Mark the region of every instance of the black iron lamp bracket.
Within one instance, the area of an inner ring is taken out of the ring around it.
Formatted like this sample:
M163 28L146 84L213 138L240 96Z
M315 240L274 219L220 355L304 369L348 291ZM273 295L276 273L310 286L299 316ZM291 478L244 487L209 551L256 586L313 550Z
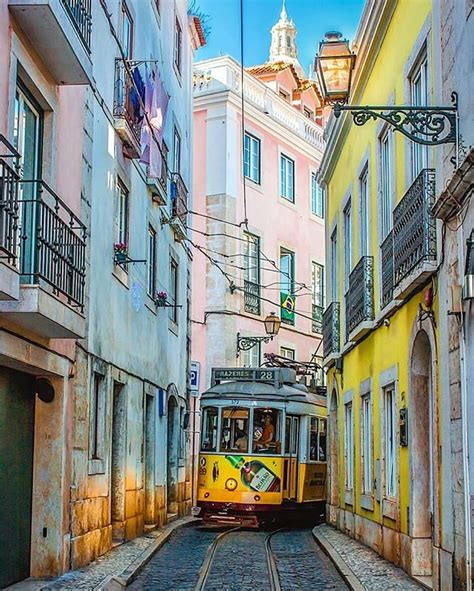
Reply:
M274 339L274 335L271 335L259 337L254 337L240 336L240 333L237 333L237 356L240 351L244 351L249 350L256 346L257 344L262 342L267 343Z
M127 256L125 259L118 259L115 255L114 259L114 263L118 266L125 266L130 264L141 263L147 263L147 259L133 259Z
M419 144L430 146L453 143L457 146L459 141L458 130L457 92L452 92L451 97L453 106L374 106L346 105L339 102L334 103L334 114L337 119L343 111L350 111L355 125L362 126L369 120L382 119L411 140Z

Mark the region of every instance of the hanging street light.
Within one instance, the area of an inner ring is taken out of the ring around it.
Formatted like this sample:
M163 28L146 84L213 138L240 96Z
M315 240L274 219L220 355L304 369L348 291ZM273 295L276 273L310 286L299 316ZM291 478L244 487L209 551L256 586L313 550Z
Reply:
M281 322L280 318L272 312L265 318L264 323L265 329L267 336L258 337L240 336L240 333L237 333L237 357L240 351L245 350L250 350L259 343L263 342L268 343L279 333Z
M315 58L315 71L317 72L320 88L326 103L333 106L335 118L339 117L342 111L350 111L356 125L361 126L370 120L381 119L413 141L417 143L429 146L450 143L455 143L457 157L459 144L458 129L457 93L453 92L451 96L453 106L374 106L348 105L350 97L353 70L355 65L356 55L350 51L348 40L342 38L341 33L333 31L326 33L325 40L320 42L319 51Z

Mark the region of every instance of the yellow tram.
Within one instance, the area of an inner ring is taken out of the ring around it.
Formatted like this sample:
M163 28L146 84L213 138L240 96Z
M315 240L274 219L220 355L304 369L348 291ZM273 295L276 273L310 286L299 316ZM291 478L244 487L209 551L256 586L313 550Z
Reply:
M298 508L320 509L324 506L326 489L326 397L309 392L305 385L297 382L295 370L286 368L213 368L210 389L201 395L201 448L199 456L197 501L199 514L205 522L232 523L248 526L258 526L258 522Z

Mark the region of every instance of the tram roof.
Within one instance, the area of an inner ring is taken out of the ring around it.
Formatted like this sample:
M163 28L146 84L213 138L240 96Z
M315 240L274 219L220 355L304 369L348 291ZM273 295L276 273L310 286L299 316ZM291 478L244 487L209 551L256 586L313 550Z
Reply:
M296 382L296 371L285 368L212 368L212 386L200 396L203 400L216 398L225 399L229 398L250 399L277 400L284 401L303 402L321 405L327 404L325 398L309 392L305 385Z

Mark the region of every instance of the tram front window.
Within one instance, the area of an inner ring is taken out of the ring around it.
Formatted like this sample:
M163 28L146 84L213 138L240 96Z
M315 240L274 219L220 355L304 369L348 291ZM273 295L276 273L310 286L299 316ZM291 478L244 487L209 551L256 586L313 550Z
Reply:
M310 461L326 462L326 420L315 417L311 417L310 424L310 444L309 457Z
M202 430L202 436L201 447L202 451L210 451L215 452L217 447L217 433L218 411L217 407L208 407L203 409Z
M221 446L221 451L228 451L230 450L248 453L249 410L244 408L236 407L223 408L222 415Z
M266 408L262 409L254 409L254 416L253 445L253 453L281 454L280 429L280 411L276 409Z

